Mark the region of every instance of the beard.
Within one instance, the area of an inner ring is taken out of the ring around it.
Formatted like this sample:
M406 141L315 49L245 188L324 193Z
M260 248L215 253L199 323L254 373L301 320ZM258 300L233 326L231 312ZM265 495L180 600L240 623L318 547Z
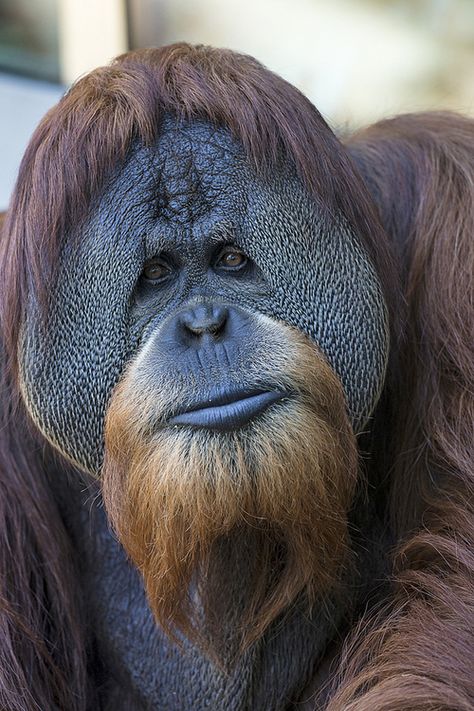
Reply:
M347 517L357 481L357 446L347 413L341 383L315 345L306 337L286 325L271 322L278 335L275 346L259 370L295 395L279 402L241 429L227 432L166 426L165 415L185 384L164 379L151 386L133 363L113 393L107 414L105 435L106 451L102 476L104 503L110 521L122 545L142 575L149 604L158 624L178 644L182 634L201 646L212 657L224 664L253 645L274 621L301 600L309 613L316 602L338 593L343 572L351 562Z

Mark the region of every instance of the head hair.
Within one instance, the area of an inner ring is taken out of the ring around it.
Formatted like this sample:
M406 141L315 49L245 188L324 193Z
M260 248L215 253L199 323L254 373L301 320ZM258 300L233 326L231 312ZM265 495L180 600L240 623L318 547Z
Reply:
M292 163L307 189L328 219L344 220L364 244L385 289L392 295L395 291L389 251L372 201L349 156L316 109L301 92L248 56L229 51L182 43L160 48L139 50L117 57L111 65L97 69L79 80L44 118L33 135L22 161L5 231L3 265L4 280L8 286L2 296L0 318L8 353L15 351L28 293L34 292L40 304L47 305L48 287L54 277L54 269L66 236L81 223L108 180L122 165L134 140L150 147L159 138L161 122L166 113L181 119L205 119L216 125L227 127L242 145L250 163L258 173L271 175L284 160Z

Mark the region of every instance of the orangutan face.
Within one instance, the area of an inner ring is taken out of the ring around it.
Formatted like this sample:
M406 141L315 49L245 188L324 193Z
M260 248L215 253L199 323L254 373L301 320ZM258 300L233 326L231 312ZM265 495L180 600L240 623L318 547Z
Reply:
M22 341L22 381L26 403L39 428L66 456L95 475L102 471L107 511L125 548L143 574L151 606L160 622L171 634L176 627L196 636L200 615L208 619L217 594L234 616L242 643L250 643L302 592L311 601L335 584L348 546L347 517L357 475L355 435L374 407L383 379L387 347L385 310L377 278L361 247L342 224L331 224L319 214L289 165L270 183L254 175L240 148L227 131L199 122L178 126L169 118L155 148L138 148L104 194L76 240L65 245L49 318L47 348L41 348L40 329L31 318ZM236 591L222 578L221 557L236 549L249 552L234 564L251 595Z

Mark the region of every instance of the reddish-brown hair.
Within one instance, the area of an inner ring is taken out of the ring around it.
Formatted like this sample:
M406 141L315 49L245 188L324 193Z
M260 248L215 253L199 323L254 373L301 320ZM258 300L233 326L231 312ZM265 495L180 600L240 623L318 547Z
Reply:
M470 708L474 704L472 604L474 571L473 476L473 286L472 273L474 232L472 122L452 116L405 117L375 127L351 141L351 148L373 199L350 158L310 103L295 89L250 58L210 48L176 45L158 50L143 50L126 55L79 81L39 125L25 154L0 244L1 275L0 322L3 345L2 418L0 430L0 633L0 705L10 710L46 709L86 709L85 644L73 588L74 573L68 562L67 535L53 499L38 446L30 443L21 409L12 410L19 331L32 290L45 307L58 254L69 229L78 225L114 170L120 166L135 138L149 145L159 137L160 119L166 111L188 118L201 117L229 127L243 146L253 166L270 174L282 157L292 161L304 182L328 215L342 216L362 240L381 277L391 312L398 312L397 276L388 253L386 233L398 244L409 311L398 369L389 372L385 411L379 413L383 446L374 439L374 461L388 442L392 449L382 462L392 482L391 497L394 525L403 543L397 554L392 597L376 622L360 624L351 647L345 650L339 676L339 692L332 692L331 710Z
M394 238L403 264L403 286L408 305L408 317L391 399L392 422L389 433L393 443L388 462L391 485L389 502L393 529L400 543L394 554L392 595L375 617L362 620L344 650L337 678L339 689L328 705L328 711L381 711L449 709L467 711L474 707L474 241L474 121L447 112L402 116L376 125L350 139L348 143L379 205L383 223Z

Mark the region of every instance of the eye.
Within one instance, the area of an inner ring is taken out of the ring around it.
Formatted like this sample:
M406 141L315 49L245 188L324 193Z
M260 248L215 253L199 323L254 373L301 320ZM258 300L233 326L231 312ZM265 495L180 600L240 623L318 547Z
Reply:
M161 282L169 278L173 270L171 264L163 257L158 257L150 260L145 264L142 275L145 279L156 283Z
M215 269L221 269L229 271L237 271L246 267L248 263L248 259L246 255L236 247L230 246L225 246L219 253L216 259L214 266Z

